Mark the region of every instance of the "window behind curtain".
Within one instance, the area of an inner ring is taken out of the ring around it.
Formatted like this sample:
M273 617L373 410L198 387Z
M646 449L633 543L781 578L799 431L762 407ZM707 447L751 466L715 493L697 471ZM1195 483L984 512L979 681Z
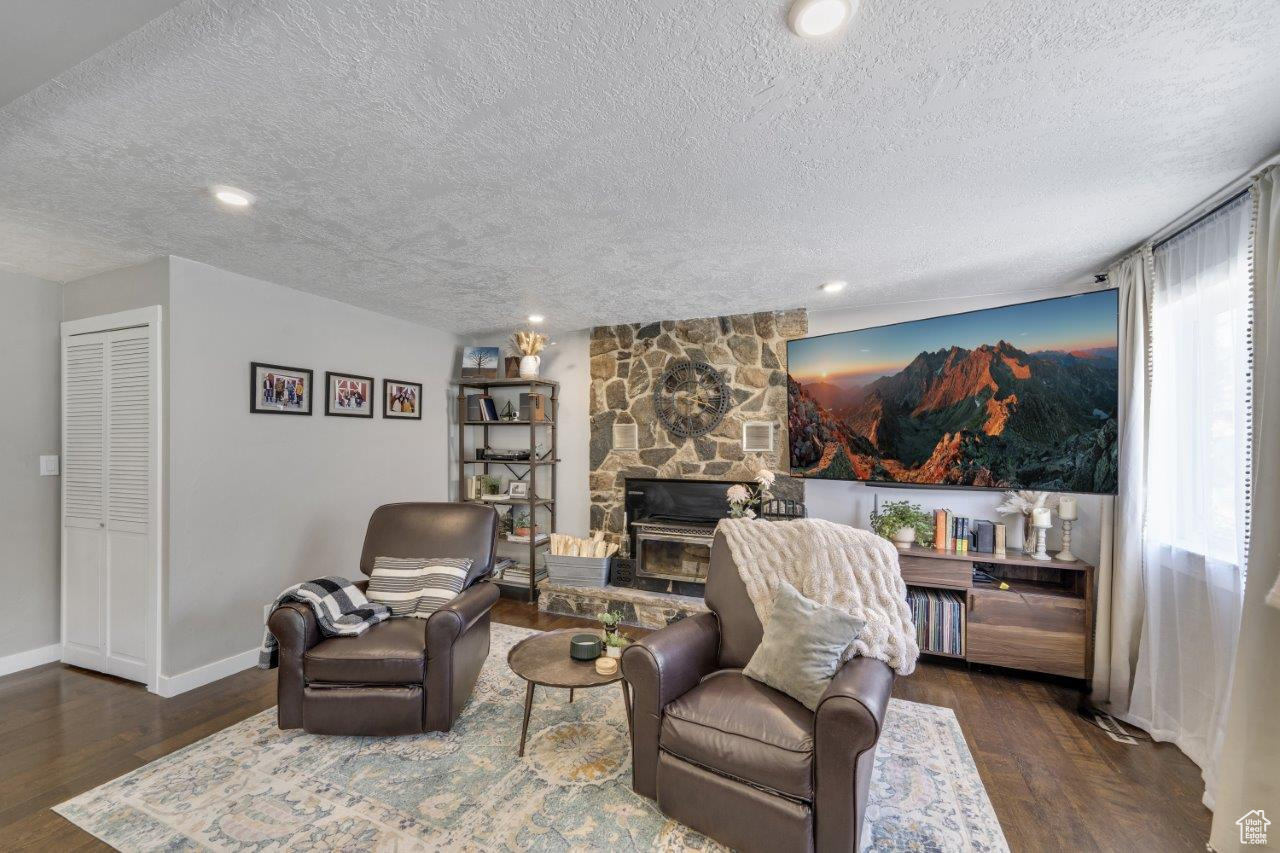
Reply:
M1151 303L1150 390L1146 525L1143 540L1144 616L1128 719L1148 730L1156 740L1173 741L1203 769L1206 805L1213 802L1241 613L1247 516L1250 356L1248 336L1251 311L1249 266L1250 206L1247 197L1223 209L1155 251L1155 273Z
M1249 260L1249 199L1241 199L1155 251L1156 281L1152 302L1152 318L1148 538L1243 570L1247 513L1250 357L1248 335L1251 318Z

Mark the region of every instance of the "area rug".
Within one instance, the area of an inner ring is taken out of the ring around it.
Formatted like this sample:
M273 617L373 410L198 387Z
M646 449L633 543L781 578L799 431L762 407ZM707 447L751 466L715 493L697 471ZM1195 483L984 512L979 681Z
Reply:
M472 700L452 732L390 738L326 737L278 730L272 708L62 804L55 811L111 846L123 850L189 849L274 851L303 849L560 851L565 850L722 850L718 844L664 817L651 802L631 792L629 748L621 691L617 685L578 691L571 705L564 690L537 688L526 757L516 758L525 684L506 667L506 652L529 630L494 624L493 647ZM878 850L947 851L1007 851L1003 834L952 710L895 699L891 701L876 760L867 813L869 847Z

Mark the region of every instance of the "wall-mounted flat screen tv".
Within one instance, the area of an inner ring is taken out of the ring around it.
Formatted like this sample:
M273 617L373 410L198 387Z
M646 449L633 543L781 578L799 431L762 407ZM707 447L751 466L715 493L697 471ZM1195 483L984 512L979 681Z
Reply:
M879 483L1114 494L1117 486L1118 408L1117 291L1102 291L795 340L788 343L788 397L790 464L794 476Z

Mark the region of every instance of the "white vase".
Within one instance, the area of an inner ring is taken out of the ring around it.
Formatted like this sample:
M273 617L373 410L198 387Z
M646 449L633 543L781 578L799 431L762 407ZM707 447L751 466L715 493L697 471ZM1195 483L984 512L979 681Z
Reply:
M901 550L908 550L916 540L916 532L913 526L905 526L898 529L892 538L893 543Z
M606 657L617 659L621 657L622 647L614 646L606 646Z
M519 367L519 374L520 378L529 379L538 379L540 363L540 357L536 355L526 355L521 357Z

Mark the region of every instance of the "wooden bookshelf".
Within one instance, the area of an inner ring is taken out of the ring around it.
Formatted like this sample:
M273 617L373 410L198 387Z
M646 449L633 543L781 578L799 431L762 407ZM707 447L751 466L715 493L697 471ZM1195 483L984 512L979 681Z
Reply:
M1024 554L1010 552L1003 556L973 551L960 552L913 546L898 553L904 582L909 586L962 592L965 597L964 654L960 657L966 661L1058 675L1087 681L1092 675L1095 567L1082 561L1036 560ZM995 583L973 580L974 564L984 564L988 572L1008 584L1007 590Z
M558 462L556 419L558 402L558 383L550 380L513 378L488 380L462 379L457 381L458 429L458 501L476 503L526 509L531 520L543 534L556 531L556 466ZM531 393L541 393L547 397L546 420L468 420L467 415L467 398L470 392L488 393L491 389L527 390ZM529 498L467 501L465 490L469 468L488 469L495 466L505 467L515 479L528 483ZM491 430L505 430L526 429L529 458L524 460L502 460L478 458L476 450L491 450ZM540 542L532 535L528 543L510 543L523 549L527 544L529 579L527 585L498 582L503 596L526 601L536 601L539 550L547 547L549 542ZM550 449L544 458L534 458L540 437L550 441Z

